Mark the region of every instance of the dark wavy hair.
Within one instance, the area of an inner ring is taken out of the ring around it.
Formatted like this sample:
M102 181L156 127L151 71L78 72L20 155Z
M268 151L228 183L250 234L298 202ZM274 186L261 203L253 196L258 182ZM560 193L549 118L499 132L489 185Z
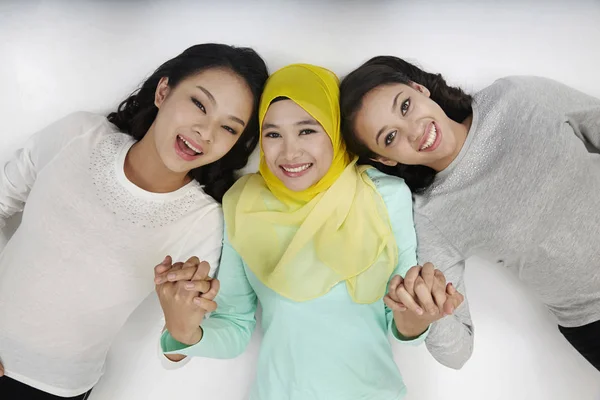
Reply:
M371 91L380 86L399 83L404 84L417 83L427 87L431 94L430 98L438 104L449 118L457 122L461 123L472 114L472 97L459 88L448 86L441 74L435 74L426 72L416 66L397 57L389 56L378 56L371 59L345 77L340 85L340 103L342 119L342 134L349 150L360 157L360 162L372 165L384 173L403 178L411 190L416 193L424 191L433 183L436 173L433 169L423 165L409 165L399 164L392 167L370 160L377 157L357 135L355 128L356 115L363 105L363 99Z
M175 87L181 80L205 70L215 68L226 68L238 75L246 82L253 95L253 110L249 122L236 143L228 153L219 160L190 171L190 176L204 186L204 191L220 203L225 193L235 181L234 171L245 166L259 139L257 109L261 93L268 76L267 68L262 58L252 48L235 47L227 45L210 43L192 46L176 57L162 64L141 86L119 105L116 111L109 114L107 118L123 132L130 135L137 140L141 140L145 135L157 116L158 110L154 103L156 89L161 78L166 77L170 87Z

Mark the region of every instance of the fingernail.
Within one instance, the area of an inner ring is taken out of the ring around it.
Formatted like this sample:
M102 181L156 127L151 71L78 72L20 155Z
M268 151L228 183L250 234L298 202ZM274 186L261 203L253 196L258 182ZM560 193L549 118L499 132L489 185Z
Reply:
M437 311L433 310L431 310L430 313L430 315L436 315L437 313Z
M185 285L185 289L192 289L194 288L194 284L192 283L188 283L186 284Z
M174 273L169 273L167 276L168 280L174 280L176 278L176 274Z
M451 315L454 311L454 307L451 307L450 310Z
M165 257L162 263L166 263L166 261L167 261L169 256L168 255L166 256Z
M198 299L197 297L193 299L193 302L198 305L201 305L201 301L199 297Z
M416 312L417 312L418 315L422 315L423 314L423 310L421 308L417 308Z

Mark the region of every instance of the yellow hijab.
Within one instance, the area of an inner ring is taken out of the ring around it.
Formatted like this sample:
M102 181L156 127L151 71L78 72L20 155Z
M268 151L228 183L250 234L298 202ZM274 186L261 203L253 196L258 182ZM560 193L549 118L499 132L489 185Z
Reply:
M334 73L323 68L305 64L294 64L283 68L271 75L263 93L259 110L261 132L260 173L244 176L224 195L223 206L229 241L250 269L262 283L284 297L300 302L317 298L325 294L339 282L345 281L350 296L356 303L373 303L385 294L387 283L397 263L397 249L384 202L365 172L366 168L356 166L356 159L350 160L340 134L339 82ZM297 192L288 189L267 167L262 150L262 124L269 106L274 99L282 96L291 99L320 123L331 139L334 151L332 164L324 177L310 188Z

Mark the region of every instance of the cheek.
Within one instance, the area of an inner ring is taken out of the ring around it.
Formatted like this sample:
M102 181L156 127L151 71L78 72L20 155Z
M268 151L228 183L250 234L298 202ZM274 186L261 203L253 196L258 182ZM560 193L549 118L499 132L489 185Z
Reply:
M265 162L270 165L271 165L275 164L277 157L278 152L276 144L269 142L263 142L262 146L262 150L264 155Z
M328 170L332 164L333 158L333 147L331 142L326 135L324 140L319 144L320 151L316 158L321 165L322 169Z

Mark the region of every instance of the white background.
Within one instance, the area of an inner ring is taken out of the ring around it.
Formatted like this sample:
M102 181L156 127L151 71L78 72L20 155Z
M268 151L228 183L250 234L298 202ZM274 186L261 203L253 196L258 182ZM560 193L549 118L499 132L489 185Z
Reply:
M271 71L291 62L308 62L323 65L342 75L373 55L392 54L418 61L425 68L443 73L449 81L474 92L502 76L513 74L534 74L554 78L600 98L600 1L549 2L545 1L504 2L499 6L490 1L270 1L128 1L5 1L0 1L0 160L4 160L32 133L75 109L107 113L160 64L195 43L214 41L254 47L267 61ZM558 333L552 316L519 282L501 267L479 258L469 260L466 279L476 332L474 356L461 371L453 371L436 364L424 347L414 348L394 347L394 353L409 389L408 400L449 399L546 399L600 399L600 374L587 364ZM239 359L226 361L196 359L180 371L162 371L157 358L156 341L160 327L155 301L150 297L130 320L109 354L106 373L92 395L92 400L149 399L243 399L254 377L254 367L261 335L256 335L248 351Z

